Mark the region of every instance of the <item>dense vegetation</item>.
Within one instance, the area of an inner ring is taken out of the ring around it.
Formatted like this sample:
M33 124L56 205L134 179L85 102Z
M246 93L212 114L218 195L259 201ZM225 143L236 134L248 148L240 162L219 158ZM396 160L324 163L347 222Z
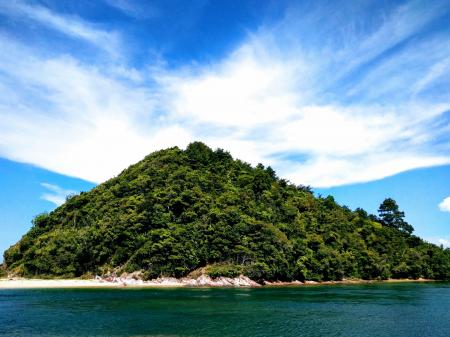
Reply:
M244 274L255 280L339 280L345 278L383 279L388 278L419 278L450 279L450 251L426 242L411 234L413 228L403 220L404 216L393 199L386 199L380 207L379 216L370 215L361 209L353 210L338 205L332 197L315 197L308 187L294 185L278 178L273 170L260 164L255 169L246 163L232 158L230 154L220 149L214 151L199 142L190 144L184 152L176 147L151 154L116 177L87 192L72 196L64 204L48 214L42 214L33 219L33 227L20 241L5 252L4 261L9 271L26 276L56 276L73 277L114 271L118 273L142 270L147 278L162 276L184 276L203 266L211 276Z

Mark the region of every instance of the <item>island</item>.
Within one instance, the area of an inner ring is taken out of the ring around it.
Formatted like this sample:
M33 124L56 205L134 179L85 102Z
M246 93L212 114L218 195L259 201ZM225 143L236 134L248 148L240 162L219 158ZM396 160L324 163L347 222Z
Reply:
M332 196L315 196L310 186L296 185L279 177L271 167L259 164L255 167L236 159L222 149L213 150L201 142L193 142L184 150L175 147L154 152L116 176L87 192L69 196L65 203L51 212L37 215L32 222L32 228L14 245L5 252L1 273L16 282L25 282L16 278L47 279L42 285L50 286L55 279L73 279L69 285L111 285L252 286L286 284L330 284L352 282L371 282L381 280L450 280L450 250L427 242L413 234L413 227L406 221L395 200L388 198L381 202L377 215L369 214L363 209L352 210L335 202Z

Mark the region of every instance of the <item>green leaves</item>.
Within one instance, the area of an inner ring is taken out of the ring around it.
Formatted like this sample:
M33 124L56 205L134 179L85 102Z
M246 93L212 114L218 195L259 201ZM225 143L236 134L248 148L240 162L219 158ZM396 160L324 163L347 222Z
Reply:
M380 205L378 211L380 220L384 225L392 227L397 229L407 234L411 234L414 230L412 226L404 220L405 215L404 212L400 211L396 201L391 198L386 198Z

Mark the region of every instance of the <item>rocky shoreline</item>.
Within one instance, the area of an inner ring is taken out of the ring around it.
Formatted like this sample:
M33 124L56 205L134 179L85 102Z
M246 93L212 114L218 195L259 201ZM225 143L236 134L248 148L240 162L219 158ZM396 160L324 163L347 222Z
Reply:
M395 283L418 282L436 282L437 280L420 278L416 279L395 279L375 280L353 279L346 279L338 281L315 281L307 280L303 282L301 281L290 281L286 282L280 281L271 282L267 281L263 281L265 286L297 286L320 285L340 285L363 284L390 283Z
M180 287L259 287L261 285L247 277L243 275L233 278L225 277L211 278L210 276L203 274L196 278L188 277L182 278L162 277L152 280L145 281L131 274L132 275L123 275L119 277L115 276L110 276L102 277L96 276L95 279L99 282L106 283L120 284L124 286L157 286Z
M436 280L422 279L399 279L377 280L348 279L340 281L325 281L321 282L313 281L299 281L283 282L279 281L273 282L265 281L260 284L243 275L232 278L225 277L211 278L210 276L203 274L195 278L191 277L179 278L163 277L147 281L142 280L136 274L125 275L119 276L110 275L106 276L97 276L92 279L34 279L12 278L0 279L0 289L42 288L60 288L117 287L186 287L269 287L296 286L360 284L386 283L413 282L432 282Z

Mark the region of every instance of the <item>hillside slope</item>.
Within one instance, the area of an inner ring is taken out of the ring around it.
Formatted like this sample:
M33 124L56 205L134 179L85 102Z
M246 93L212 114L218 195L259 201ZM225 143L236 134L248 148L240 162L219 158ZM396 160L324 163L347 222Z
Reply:
M255 280L338 280L351 277L368 279L418 277L448 280L450 276L450 251L425 242L417 237L382 224L362 210L352 211L335 203L332 197L316 197L305 187L293 185L277 177L272 169L259 165L255 168L239 160L235 160L224 150L213 150L199 142L190 144L185 151L175 148L155 152L115 177L91 190L69 198L65 203L50 213L37 216L30 231L16 244L5 252L4 259L8 271L25 276L57 276L72 277L96 273L143 271L146 278L165 276L181 277L203 266L211 276L234 276L242 273Z

